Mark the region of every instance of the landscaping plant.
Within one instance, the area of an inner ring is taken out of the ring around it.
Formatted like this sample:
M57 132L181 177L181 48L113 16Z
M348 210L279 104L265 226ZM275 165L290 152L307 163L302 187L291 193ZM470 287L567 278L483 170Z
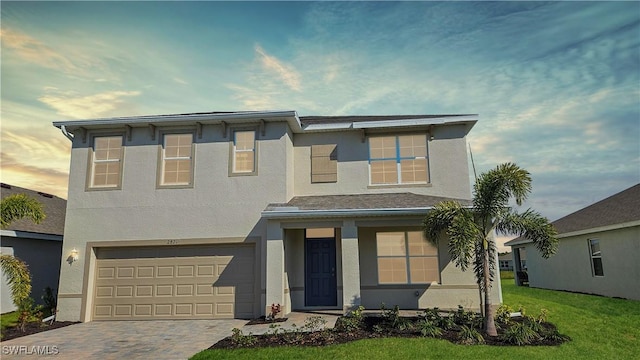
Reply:
M531 191L531 177L529 172L511 163L505 163L479 176L474 186L473 203L471 207L464 205L457 201L445 201L438 204L427 215L424 221L424 230L427 240L437 245L442 234L448 235L449 253L456 266L464 271L472 264L479 288L484 297L484 329L488 336L497 336L495 321L495 311L491 304L490 290L496 274L496 248L494 233L523 236L531 240L544 258L551 256L557 249L556 231L546 218L530 209L520 214L508 205L512 198L519 207Z

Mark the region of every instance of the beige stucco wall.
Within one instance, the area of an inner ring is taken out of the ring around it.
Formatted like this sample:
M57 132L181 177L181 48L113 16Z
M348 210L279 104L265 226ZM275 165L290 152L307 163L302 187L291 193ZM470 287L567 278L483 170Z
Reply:
M640 261L640 226L634 226L625 228L575 236L560 239L558 250L556 254L548 259L543 259L532 244L526 245L529 285L534 287L594 294L640 300ZM598 239L600 243L604 276L593 276L589 244L589 239Z
M405 309L418 309L430 307L437 307L443 309L455 309L459 305L469 309L478 310L480 305L478 290L472 269L463 272L450 261L446 241L442 241L439 245L440 282L431 284L399 285L378 285L377 259L375 233L381 231L419 231L421 218L380 219L366 218L336 222L327 220L285 222L280 225L284 232L284 254L285 280L284 297L292 310L314 309L305 306L304 227L338 227L336 245L337 283L338 309L342 309L344 305L343 294L345 281L352 282L350 276L358 276L359 292L358 300L367 309L378 309L383 302L388 306L398 305ZM344 251L354 251L343 249L341 227L350 224L360 225L357 229L357 257L359 271L351 272L343 272ZM500 282L496 281L492 289L492 304L502 303ZM377 224L393 223L404 224L403 226L371 226Z
M426 186L369 186L368 145L368 138L363 143L361 132L357 131L329 133L294 134L295 182L295 196L312 195L411 192L420 194L468 199L471 197L470 191L465 132L465 126L458 126L436 127L433 131L434 139L428 142L429 160L430 184ZM310 162L311 148L315 144L337 144L338 170L338 181L334 183L311 183L311 166Z
M229 176L230 143L234 127L230 126L225 137L220 125L206 125L202 126L202 138L194 134L194 186L182 189L158 189L156 185L159 145L162 140L161 132L186 129L158 128L153 141L147 127L132 129L132 140L125 140L122 183L121 190L85 191L89 151L94 134L113 134L114 131L88 133L86 142L82 142L81 136L75 136L72 150L63 255L77 248L81 257L70 265L62 258L58 320L81 320L81 298L92 297L92 266L87 262L93 255L86 242L115 241L161 241L186 239L207 242L211 239L258 237L263 240L256 247L260 283L256 285L260 310L275 300L290 308L304 304L303 283L305 274L300 269L303 253L298 253L300 245L300 232L276 228L268 229L266 220L261 219L261 211L270 203L287 203L293 196L403 192L470 199L469 179L465 136L467 129L463 126L436 127L433 132L434 139L429 142L429 167L431 182L426 186L371 187L368 183L368 143L358 131L304 134L293 134L285 123L266 123L266 135L257 132L257 176ZM442 282L451 288L431 286L425 295L418 296L420 306L442 306L440 300L450 304L451 294L461 294L462 298L471 298L469 276L450 265L442 268ZM338 183L310 184L310 145L327 144L338 143ZM388 294L396 294L398 305L413 304L416 300L415 289L387 290L369 289L362 283L362 297L367 296L375 309ZM369 240L358 235L359 261L369 262L371 247L361 252ZM349 272L346 276L357 277L346 282L353 285L369 279L365 273ZM267 294L267 283L274 284L284 293L271 299ZM336 262L340 275L343 257L341 240L338 236ZM342 285L343 279L338 276L338 308L343 306ZM274 257L266 258L269 249ZM360 268L369 271L361 262Z
M148 128L133 128L131 141L125 141L122 184L122 190L85 191L88 161L88 149L91 144L91 135L100 132L89 133L85 144L78 135L74 140L70 166L69 193L63 250L64 255L76 247L80 254L80 259L69 266L63 258L59 288L60 294L58 320L80 320L80 314L76 307L77 299L82 297L86 255L86 242L97 241L167 240L265 236L264 222L260 220L262 210L270 203L288 201L288 195L286 173L292 162L287 160L287 125L283 123L267 123L264 137L257 130L258 176L229 176L229 153L233 127L229 127L226 139L222 133L221 126L203 125L202 138L194 134L195 148L194 186L190 188L180 189L157 189L156 184L159 145L163 139L159 132L153 141ZM170 132L172 130L158 127L158 131ZM262 252L258 246L256 252Z

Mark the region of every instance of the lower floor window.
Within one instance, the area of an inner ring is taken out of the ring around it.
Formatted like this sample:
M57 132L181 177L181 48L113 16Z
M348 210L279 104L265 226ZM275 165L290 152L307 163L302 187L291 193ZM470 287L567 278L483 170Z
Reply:
M439 281L439 273L437 248L425 239L421 231L410 231L406 232L377 232L376 239L378 274L378 284L415 284L436 282Z

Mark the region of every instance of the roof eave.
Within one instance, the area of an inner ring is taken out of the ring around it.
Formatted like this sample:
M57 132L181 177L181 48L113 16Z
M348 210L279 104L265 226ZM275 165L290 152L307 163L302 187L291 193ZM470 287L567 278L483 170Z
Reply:
M59 121L53 122L54 126L62 129L64 127L70 130L76 129L82 127L89 128L102 127L114 127L127 125L133 127L137 126L158 125L179 125L184 123L197 122L204 124L220 124L224 121L236 123L240 123L244 120L253 121L261 119L267 121L287 121L294 132L302 131L300 120L296 111L259 111L228 113L175 114L176 115L160 115L125 117L103 118L66 121Z
M417 208L395 208L373 209L342 209L320 210L301 210L296 208L277 210L266 210L261 213L262 217L266 219L295 219L318 218L337 218L369 217L390 216L421 216L434 207L419 207Z

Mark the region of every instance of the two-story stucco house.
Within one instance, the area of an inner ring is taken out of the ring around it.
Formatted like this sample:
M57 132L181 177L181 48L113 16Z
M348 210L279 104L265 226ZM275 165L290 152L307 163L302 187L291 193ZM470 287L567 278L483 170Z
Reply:
M429 307L479 307L478 291L472 271L462 272L450 262L445 242L434 248L422 237L421 222L427 212L442 199L470 199L466 136L478 119L476 115L444 115L299 117L295 111L200 113L54 122L72 142L68 204L59 295L58 320L174 319L193 318L251 318L270 313L271 304L281 304L283 316L293 310L349 309L361 304L368 308L379 308L382 302L410 309ZM493 287L495 303L500 303L500 283ZM79 253L76 260L65 257L75 249Z

